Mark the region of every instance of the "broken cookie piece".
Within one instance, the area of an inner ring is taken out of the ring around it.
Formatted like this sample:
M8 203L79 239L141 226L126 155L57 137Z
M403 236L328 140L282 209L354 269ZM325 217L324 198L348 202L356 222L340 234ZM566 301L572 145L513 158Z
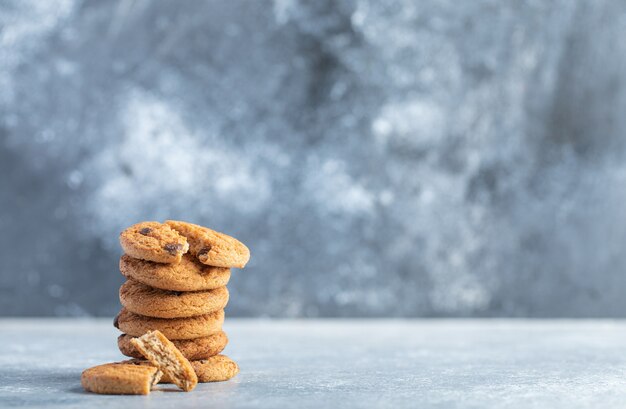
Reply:
M189 252L193 255L197 257L200 262L206 265L231 268L244 268L250 257L250 252L248 248L238 240L232 237L205 227L181 221L168 220L164 223L186 238L189 244Z
M84 389L88 391L100 394L136 394L145 395L149 393L152 387L158 383L163 374L158 368L147 366L140 366L128 364L109 363L90 368L84 371L81 376L81 383Z
M226 234L195 224L173 220L166 220L164 223L188 239L189 245L189 252L198 258L202 264L219 267L229 267L244 268L250 257L250 250L240 241Z
M190 391L194 389L198 382L197 376L191 364L175 346L172 342L167 339L162 333L157 330L147 333L138 338L134 338L130 342L145 358L166 375L170 381L178 386L185 391Z

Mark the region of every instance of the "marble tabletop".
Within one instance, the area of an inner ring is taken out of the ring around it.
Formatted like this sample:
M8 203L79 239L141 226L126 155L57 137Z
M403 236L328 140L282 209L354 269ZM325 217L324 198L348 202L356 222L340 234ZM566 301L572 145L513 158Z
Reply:
M168 385L162 385L148 396L104 396L84 392L80 385L80 373L85 368L102 363L123 359L116 347L116 330L108 319L0 319L0 407L129 408L279 408L283 407L316 408L405 407L418 408L566 408L583 407L622 408L626 403L626 321L508 320L248 320L226 319L225 329L231 341L225 352L240 364L241 373L231 381L199 385L192 393L183 393Z

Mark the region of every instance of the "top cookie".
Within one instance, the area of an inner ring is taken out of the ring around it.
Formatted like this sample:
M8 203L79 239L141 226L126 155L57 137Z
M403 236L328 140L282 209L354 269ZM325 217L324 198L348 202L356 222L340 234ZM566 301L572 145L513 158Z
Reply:
M208 228L185 222L168 220L164 223L175 230L180 234L186 237L189 243L189 249L190 253L197 257L203 264L220 267L229 267L244 268L250 257L250 251L244 244L232 237Z
M162 263L179 263L183 254L189 250L189 245L186 238L173 229L168 225L156 222L142 222L129 227L120 234L120 243L125 253L132 257Z

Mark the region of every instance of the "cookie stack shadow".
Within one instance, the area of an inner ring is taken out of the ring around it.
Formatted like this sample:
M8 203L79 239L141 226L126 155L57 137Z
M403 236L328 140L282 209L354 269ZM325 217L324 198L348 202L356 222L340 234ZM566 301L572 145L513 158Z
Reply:
M113 324L123 333L118 338L118 346L121 352L135 361L143 359L142 354L132 345L131 340L153 330L158 330L170 340L192 364L200 382L211 382L228 380L237 374L239 369L236 363L221 353L228 344L228 336L222 329L224 310L229 300L228 284L231 274L230 268L243 268L251 255L245 245L231 237L204 227L184 222L166 221L165 223L145 222L133 225L120 234L120 243L125 253L120 260L120 271L127 279L118 292L123 307L115 319Z

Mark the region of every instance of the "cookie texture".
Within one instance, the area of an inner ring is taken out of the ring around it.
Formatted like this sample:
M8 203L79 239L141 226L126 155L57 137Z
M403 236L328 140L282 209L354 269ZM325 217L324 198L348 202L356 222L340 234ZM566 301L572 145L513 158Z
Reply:
M140 366L129 364L110 363L93 367L82 372L81 379L81 383L84 389L91 392L102 394L138 394L145 395L149 393L153 385L157 384L161 378L162 372L153 366Z
M230 278L230 269L218 267L208 266L201 263L193 256L186 253L178 264L163 264L142 260L125 255L121 256L119 267L121 272L125 277L130 278L152 287L162 289L176 291L198 291L214 289L226 286Z
M192 361L190 362L197 376L199 383L204 383L226 381L236 376L239 372L239 366L231 359L224 355L217 355L207 359ZM121 364L144 366L151 366L152 362L141 359L132 359L130 360L122 361ZM172 380L164 374L159 383L171 383Z
M142 336L131 340L131 344L149 361L167 376L168 380L175 384L185 391L192 391L198 383L198 379L194 370L190 363L176 347L173 343L166 338L160 331L150 331Z
M224 350L228 343L228 338L225 332L220 331L207 337L185 340L171 340L180 352L189 360L197 360L204 359L219 354ZM131 340L135 337L125 334L121 334L118 338L118 347L121 353L129 357L136 358L143 358L143 355L131 344Z
M126 254L132 257L145 260L162 263L179 263L183 254L188 251L189 245L185 237L179 234L168 225L157 222L142 222L129 227L121 233L119 238L121 246Z
M148 317L132 313L124 307L114 320L114 326L129 335L137 337L141 336L149 331L158 330L162 333L169 339L175 340L180 339L192 339L196 338L207 337L217 332L221 331L224 318L224 311L220 310L209 314L185 318L175 318L171 319Z
M239 366L231 359L224 355L217 355L206 359L194 361L191 362L200 383L204 383L225 381L231 379L239 373ZM171 379L163 379L162 377L161 382L165 383Z
M228 302L229 296L228 290L224 287L211 290L191 292L170 291L153 288L134 280L130 279L120 287L119 295L121 304L130 311L137 314L151 317L166 318L181 318L207 314L224 309Z
M166 224L187 238L189 245L189 251L200 260L203 264L221 267L230 267L243 268L249 260L250 256L250 251L243 243L232 237L205 227L186 222L169 220L164 224Z

